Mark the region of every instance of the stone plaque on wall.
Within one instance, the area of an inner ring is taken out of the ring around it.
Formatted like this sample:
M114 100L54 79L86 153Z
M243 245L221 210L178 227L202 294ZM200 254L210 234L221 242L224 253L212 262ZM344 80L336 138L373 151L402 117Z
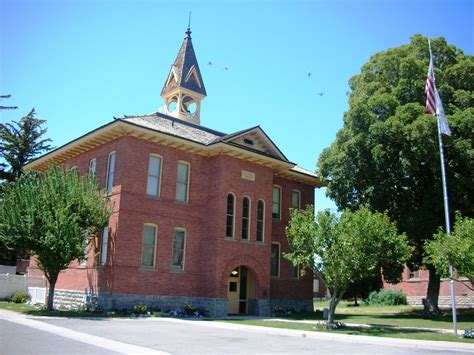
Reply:
M255 181L255 173L243 170L242 170L241 174L241 178L247 180L251 181Z

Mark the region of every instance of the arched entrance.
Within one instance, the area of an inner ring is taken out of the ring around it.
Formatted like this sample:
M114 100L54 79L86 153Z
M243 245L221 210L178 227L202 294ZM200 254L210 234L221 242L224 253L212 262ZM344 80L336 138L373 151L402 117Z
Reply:
M251 270L244 266L239 266L230 272L228 283L228 289L227 293L228 307L228 315L245 314L249 314L249 303L256 298L256 287L255 278Z

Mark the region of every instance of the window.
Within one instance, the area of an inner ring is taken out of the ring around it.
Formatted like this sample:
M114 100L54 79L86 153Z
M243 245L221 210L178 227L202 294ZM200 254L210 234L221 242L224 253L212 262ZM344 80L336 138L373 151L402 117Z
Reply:
M107 260L108 243L109 233L109 227L105 227L103 230L101 244L100 264L101 265L105 265Z
M263 200L259 200L257 204L257 222L256 241L259 242L263 242L264 240L264 222L265 208Z
M189 170L189 164L184 162L178 162L177 177L176 196L176 200L182 202L187 202L188 200L188 192Z
M174 232L173 245L173 249L172 268L175 270L184 270L185 244L185 230L177 229Z
M148 172L147 183L147 187L146 194L152 196L159 197L160 193L160 188L161 166L161 157L153 155L149 156Z
M80 265L83 266L87 264L88 256L89 235L88 231L86 231L83 237L83 257L81 261L80 260Z
M116 156L115 152L111 152L109 155L108 160L107 176L106 183L106 187L108 192L112 191L114 177L115 161L115 156Z
M292 192L291 207L295 209L300 209L300 191L296 190L293 190Z
M226 237L233 238L234 232L233 233L234 227L234 203L235 199L233 194L229 193L227 197L227 215L226 222Z
M409 267L408 269L408 279L410 280L415 279L419 279L420 275L419 277L419 270L411 270Z
M273 186L272 193L272 218L279 219L281 219L280 209L281 203L281 188L277 186Z
M250 217L250 200L248 197L244 197L243 201L242 218L242 236L241 236L243 240L248 240L249 238L249 231L250 225L249 227Z
M299 278L299 266L295 266L293 263L290 263L290 277L293 278Z
M280 244L278 243L272 243L271 246L271 276L274 277L279 277L280 273Z
M70 171L76 175L79 175L80 174L78 166L74 166L69 170L72 170Z
M95 159L91 159L89 163L89 174L92 176L96 176L96 159L94 158Z
M142 259L142 266L147 267L155 267L155 257L156 241L156 237L157 227L153 225L145 225L144 228L143 236Z

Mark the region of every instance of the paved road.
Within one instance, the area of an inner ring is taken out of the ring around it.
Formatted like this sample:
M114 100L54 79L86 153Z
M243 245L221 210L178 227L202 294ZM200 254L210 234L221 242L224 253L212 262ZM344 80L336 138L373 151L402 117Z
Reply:
M442 342L426 342L331 334L247 326L215 322L197 321L188 321L169 319L108 319L102 320L80 319L65 319L37 318L33 319L5 317L5 313L0 313L0 334L7 334L1 337L0 354L7 354L94 353L109 354L115 352L123 353L198 354L374 354L463 354L459 351L452 351L453 346L464 352L474 353L474 345L452 345ZM45 341L49 342L47 346L41 343Z

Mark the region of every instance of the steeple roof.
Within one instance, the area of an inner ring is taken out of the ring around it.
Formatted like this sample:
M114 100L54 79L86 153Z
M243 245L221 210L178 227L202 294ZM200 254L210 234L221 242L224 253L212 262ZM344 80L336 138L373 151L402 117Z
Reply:
M162 96L168 92L178 87L184 88L206 96L206 92L195 53L193 47L190 28L188 27L186 34L181 47L173 64L167 79L161 93Z

